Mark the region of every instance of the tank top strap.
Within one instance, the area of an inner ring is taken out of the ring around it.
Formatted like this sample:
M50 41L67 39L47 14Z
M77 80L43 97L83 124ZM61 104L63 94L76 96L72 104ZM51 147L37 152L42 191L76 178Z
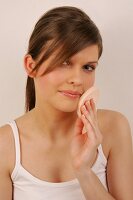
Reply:
M98 151L101 161L102 159L105 165L107 163L107 159L105 155L104 154L103 149L101 143L98 147Z
M16 164L15 162L16 168L20 163L20 145L19 134L17 126L15 120L9 122L6 124L9 124L11 126L14 138L15 144L15 148L16 160Z

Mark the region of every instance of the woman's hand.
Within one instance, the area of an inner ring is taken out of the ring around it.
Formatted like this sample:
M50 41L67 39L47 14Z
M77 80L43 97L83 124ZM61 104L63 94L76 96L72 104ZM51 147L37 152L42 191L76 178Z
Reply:
M71 145L71 149L70 150L71 154L72 162L74 169L78 170L83 169L90 169L92 166L96 158L97 153L97 149L99 145L102 141L102 135L99 129L98 124L97 117L97 113L93 99L89 100L91 101L86 101L82 107L81 106L81 111L82 117L77 119L75 126L74 134ZM85 127L86 133L84 134L82 133L83 127Z

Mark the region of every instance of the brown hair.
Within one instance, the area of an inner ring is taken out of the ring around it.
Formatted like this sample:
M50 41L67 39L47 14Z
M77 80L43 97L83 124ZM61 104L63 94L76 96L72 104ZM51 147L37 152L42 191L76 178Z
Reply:
M37 61L37 63L32 72L39 69L40 65L50 57L55 51L59 49L57 56L52 61L43 74L43 75L53 70L57 66L65 61L81 50L90 45L94 44L98 44L99 54L99 59L101 55L103 47L102 46L102 40L101 36L97 27L87 14L80 9L75 7L66 6L61 7L57 7L46 12L39 20L36 24L29 41L29 45L27 54L31 55L33 59ZM27 112L35 107L35 90L34 79L28 76L27 80L26 89L26 97L25 108Z

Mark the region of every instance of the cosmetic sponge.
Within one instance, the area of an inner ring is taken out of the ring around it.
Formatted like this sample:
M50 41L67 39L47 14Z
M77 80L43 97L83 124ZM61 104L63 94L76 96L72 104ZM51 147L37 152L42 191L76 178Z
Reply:
M95 86L93 86L87 90L80 98L77 111L78 117L81 118L81 110L80 109L81 107L85 102L87 100L93 99L95 104L95 107L97 103L99 98L99 89Z

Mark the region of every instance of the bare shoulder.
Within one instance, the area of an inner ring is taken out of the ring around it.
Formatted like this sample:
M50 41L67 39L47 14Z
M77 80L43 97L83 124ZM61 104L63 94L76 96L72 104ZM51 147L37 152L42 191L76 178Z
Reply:
M13 165L14 161L14 140L11 128L8 124L1 126L0 129L0 162L2 167L2 164L5 168L5 169L9 170L10 173L11 167Z
M117 135L122 134L122 135L124 134L125 135L129 134L130 136L131 132L131 131L128 119L127 118L125 115L117 111L102 109L98 109L98 115L99 125L103 127L105 129L107 129L111 131L112 132L117 132ZM121 131L119 130L124 130L123 129L128 131L124 132L126 131Z
M113 147L115 145L121 144L119 143L122 142L128 143L127 145L132 142L131 128L130 127L129 122L126 116L120 112L112 110L102 109L98 109L97 115L98 117L98 121L99 127L103 136L103 148L105 149L105 153L107 156L108 158L109 153Z
M129 122L126 116L119 112L110 110L104 110L100 109L102 110L98 110L98 115L99 123L101 128L100 129L104 136L103 145L106 154L106 150L109 150L108 155L107 170L107 183L110 194L118 199L133 199L133 192L132 188L133 184L133 149L132 140L131 129L129 123ZM109 149L108 148L109 145Z
M4 126L0 127L0 148L1 152L4 150L8 151L9 147L10 149L11 143L11 137L12 139L11 132L11 127L10 129L9 125L5 124L7 125L2 125Z
M122 134L123 136L128 134L132 134L128 132L131 132L129 122L126 116L123 114L117 111L109 110L99 109L98 112L98 117L99 121L103 127L110 129L113 132L117 132L117 135Z

